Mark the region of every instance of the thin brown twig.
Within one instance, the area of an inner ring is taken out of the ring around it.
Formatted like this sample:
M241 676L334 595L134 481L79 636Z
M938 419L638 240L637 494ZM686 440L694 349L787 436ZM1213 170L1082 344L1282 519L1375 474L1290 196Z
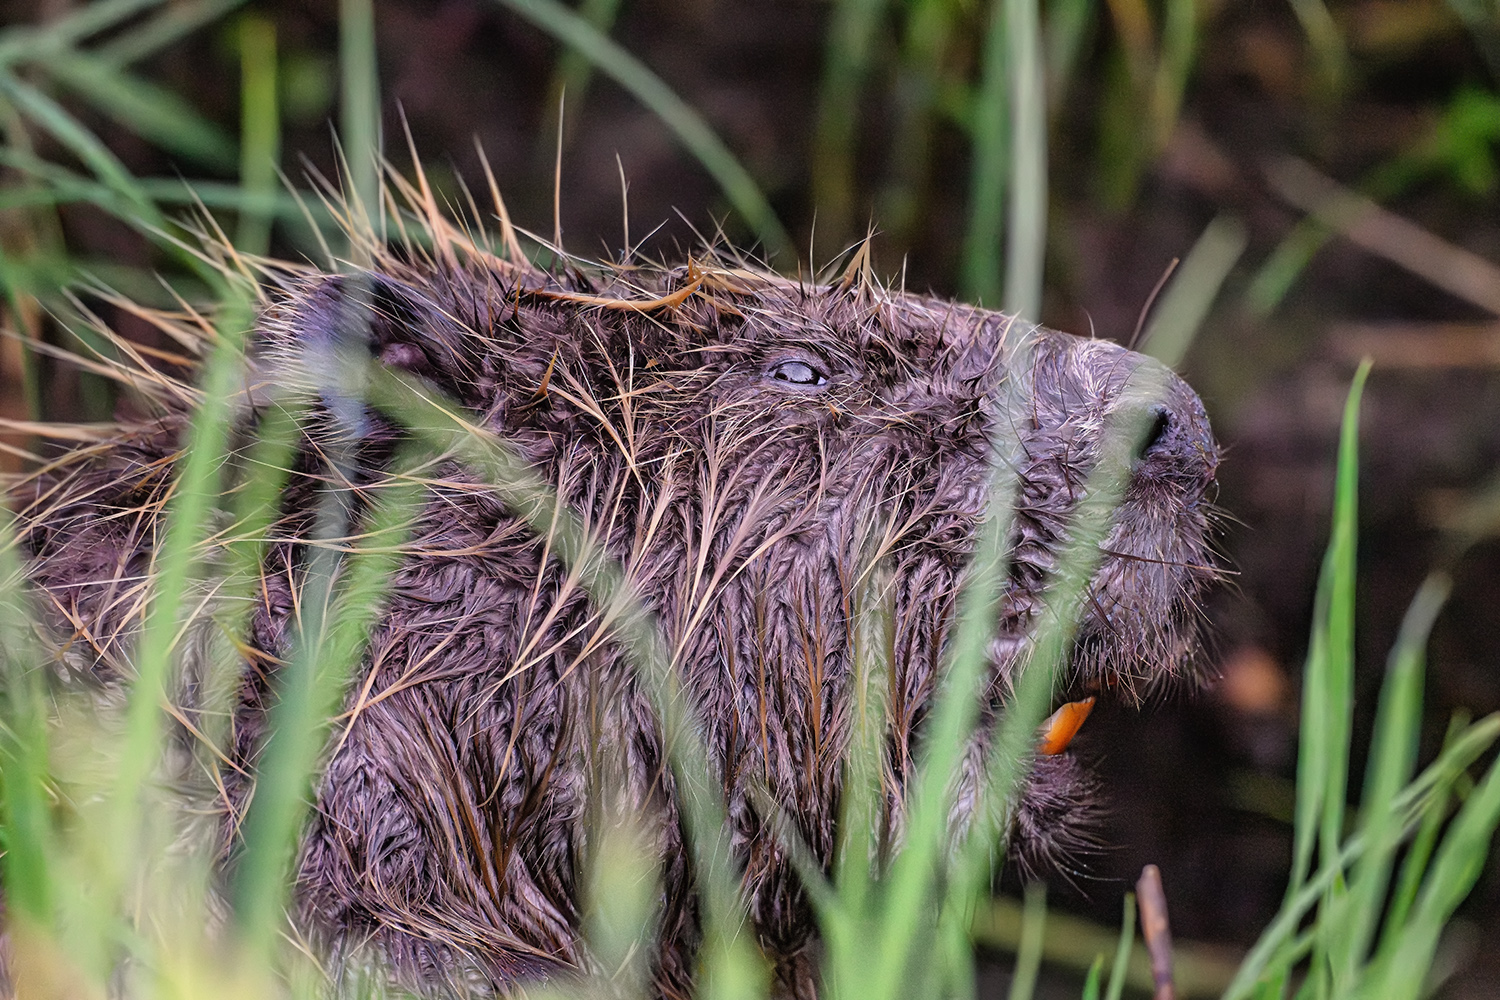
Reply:
M1160 293L1177 268L1180 263L1180 258L1174 257L1168 264L1147 298L1140 311L1136 325L1129 341L1126 345L1127 350L1136 351L1145 327L1146 320Z
M1151 961L1153 980L1155 987L1154 1000L1176 1000L1173 972L1172 945L1166 899L1159 869L1154 865L1146 865L1136 886L1142 932Z

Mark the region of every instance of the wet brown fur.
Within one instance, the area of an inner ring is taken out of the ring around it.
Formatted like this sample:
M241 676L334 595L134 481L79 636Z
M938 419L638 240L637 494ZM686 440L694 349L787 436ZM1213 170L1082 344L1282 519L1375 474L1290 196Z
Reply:
M516 446L618 560L651 609L707 731L703 734L722 785L757 935L789 991L805 980L814 921L788 864L747 791L762 782L821 861L831 856L849 726L850 608L874 561L887 567L894 622L889 741L891 774L898 787L916 751L985 505L992 437L1012 430L1021 440L1014 557L993 656L995 706L1025 655L1034 613L1097 451L1101 427L1142 356L970 307L881 288L857 268L835 285L803 284L712 260L674 269L624 267L546 272L486 254L427 212L439 249L431 254L383 252L357 277L293 273L271 292L256 327L257 373L269 383L297 382L320 398L281 506L250 622L226 778L226 857L247 798L279 667L295 630L314 508L327 486L349 491L358 513L383 482L400 431L369 410L350 409L322 364L353 329L373 358L431 381ZM601 613L553 550L465 468L451 461L430 467L428 499L347 702L300 854L296 902L300 923L329 953L373 956L407 986L484 994L579 963L580 877L592 796L602 781L651 820L664 865L657 988L669 996L688 992L697 918L675 796L651 708ZM1191 670L1200 595L1215 577L1209 541L1216 448L1196 395L1172 378L1155 435L1139 461L1091 588L1068 685L1138 698ZM22 526L62 663L107 685L124 681L186 412L182 391L162 389L163 414L53 463L23 488ZM1015 853L1033 867L1062 865L1087 842L1094 792L1088 774L1068 754L1044 759L1014 808ZM1007 388L1019 388L1029 411L1018 427L1003 427ZM336 469L326 456L342 448L353 469Z

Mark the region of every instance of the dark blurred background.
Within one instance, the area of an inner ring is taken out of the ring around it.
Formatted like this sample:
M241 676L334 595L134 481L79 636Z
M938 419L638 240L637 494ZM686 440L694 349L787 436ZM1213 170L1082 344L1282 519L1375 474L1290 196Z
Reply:
M1363 422L1356 751L1368 736L1375 690L1406 604L1426 573L1477 537L1455 563L1457 587L1432 639L1425 746L1430 756L1454 710L1500 711L1500 552L1493 543L1500 409L1500 200L1500 6L1489 0L1047 0L1042 7L1048 89L1050 196L1042 322L1079 333L1129 342L1162 277L1218 216L1241 223L1247 241L1182 369L1204 398L1224 445L1221 546L1236 574L1208 608L1217 687L1138 713L1102 708L1078 740L1106 774L1115 805L1107 842L1088 872L1052 886L1052 903L1110 925L1143 863L1162 867L1177 937L1247 947L1280 902L1288 865L1299 674L1328 524L1338 417L1358 358L1375 358ZM821 268L873 228L875 270L909 289L999 303L998 224L986 222L976 158L994 110L984 91L992 5L975 0L582 0L580 11L698 112L758 184L790 238L773 263L784 270ZM387 156L407 165L401 115L438 191L459 204L459 179L485 190L478 139L518 225L550 237L560 94L564 93L560 228L568 251L615 257L624 243L621 173L627 182L630 241L645 254L678 259L720 229L734 245L769 250L659 116L506 3L485 0L377 0L376 41ZM298 185L308 170L338 176L331 129L339 114L339 4L332 0L151 4L88 43L158 93L174 94L210 139L190 148L161 137L45 53L0 61L72 114L136 177L235 180L247 24L274 41L282 169ZM47 310L79 267L144 297L161 294L144 275L176 266L158 245L96 207L25 202L36 167L10 156L0 206L7 326L49 337ZM1443 996L1500 996L1500 950L1476 944L1500 939L1500 881L1493 862L1464 908L1448 955L1461 966ZM59 368L28 368L6 347L4 410L12 416L105 417L114 405ZM0 98L8 147L84 176L97 167ZM1307 221L1334 185L1384 206L1340 233ZM85 6L68 0L9 0L0 4L3 25L51 24ZM129 49L130 35L174 10L184 26L167 44ZM311 248L290 217L272 230L271 249L294 258ZM101 313L130 332L142 325L100 303Z

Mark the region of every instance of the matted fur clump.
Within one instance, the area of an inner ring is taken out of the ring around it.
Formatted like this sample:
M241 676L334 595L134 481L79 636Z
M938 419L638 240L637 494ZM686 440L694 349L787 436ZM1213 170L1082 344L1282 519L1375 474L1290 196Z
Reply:
M647 604L706 731L702 734L722 789L756 931L787 991L804 988L815 924L788 862L749 791L763 784L825 865L833 849L844 756L851 732L851 610L878 560L891 610L888 765L895 789L911 768L987 503L993 440L1018 437L1020 495L985 718L992 718L1028 649L1028 637L1108 418L1133 372L1156 363L1114 345L1030 326L994 312L880 288L855 269L837 285L811 285L717 264L546 273L514 260L440 252L430 258L382 254L359 276L301 273L270 293L253 335L261 380L296 379L320 392L272 534L249 622L229 757L252 773L298 613L317 499L332 486L351 498L356 521L386 476L401 430L334 390L306 361L334 341L362 344L376 360L429 380L512 444L610 550ZM303 929L330 952L373 954L407 987L491 994L579 962L580 884L592 790L607 772L611 793L652 816L664 867L657 986L667 996L688 991L698 918L674 790L651 705L600 611L549 544L461 464L432 467L427 499L348 700L299 856L294 906ZM1065 687L1067 698L1107 692L1133 699L1191 671L1200 596L1216 575L1208 538L1217 450L1198 397L1170 375L1165 396L1102 550ZM108 685L124 680L186 414L179 406L48 467L24 488L22 522L34 579L66 661ZM1070 752L1045 756L1013 806L1013 853L1035 868L1059 865L1086 843L1096 789ZM226 858L250 783L226 767Z

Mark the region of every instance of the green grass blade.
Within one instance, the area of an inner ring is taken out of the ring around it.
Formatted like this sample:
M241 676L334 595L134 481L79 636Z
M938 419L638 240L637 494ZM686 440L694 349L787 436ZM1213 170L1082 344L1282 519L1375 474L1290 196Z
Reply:
M960 284L962 295L968 300L993 306L1000 301L1001 245L1006 207L1005 199L1009 162L1009 77L1006 69L1008 38L1005 0L992 0L989 11L989 24L983 46L983 67L972 118L972 159L968 222L961 265Z
M897 989L919 936L923 915L931 910L940 853L949 834L950 803L965 746L979 718L988 666L988 647L998 617L1009 560L1008 544L1014 512L1018 442L997 436L991 445L993 454L988 513L978 541L970 575L959 596L957 625L951 658L938 683L921 754L907 788L907 824L901 852L892 863L885 895L881 946L877 950L878 959L866 972L878 989ZM1026 390L1017 383L1008 382L1005 406L1012 420L1020 420L1027 409ZM1032 341L1020 333L1017 319L1008 335L1019 337L1012 370L1027 370ZM996 426L1020 426L1001 420Z
M1287 890L1288 898L1296 894L1303 886L1312 868L1313 853L1317 842L1318 821L1327 791L1328 732L1322 721L1327 717L1328 685L1327 617L1328 613L1327 586L1321 580L1315 600L1313 627L1305 665L1300 717L1307 721L1300 726L1296 778L1296 799L1293 828L1293 866Z
M1313 218L1300 219L1261 265L1247 287L1244 298L1246 309L1252 319L1262 321L1278 308L1285 297L1315 255L1331 239L1332 231Z
M1192 340L1206 318L1226 278L1246 247L1248 235L1244 225L1232 216L1218 215L1205 229L1173 276L1143 335L1141 349L1173 369L1180 365Z
M1141 447L1166 391L1167 371L1150 362L1136 369L1119 395L1105 423L1096 464L1086 480L1084 490L1067 530L1067 539L1043 597L1029 659L1017 683L1015 696L1000 720L987 765L984 796L988 799L962 849L971 877L987 885L989 854L1002 830L985 828L1007 814L1015 786L1023 777L1041 723L1054 692L1056 679L1067 662L1092 579L1102 557L1101 548L1122 498Z
M44 927L51 920L54 872L50 859L55 838L47 785L49 772L48 695L43 656L37 654L32 614L11 513L0 513L0 672L0 710L0 803L3 807L3 868L7 919L23 919Z
M1048 7L1045 29L1046 71L1049 113L1056 115L1067 95L1080 54L1083 50L1094 23L1095 0L1054 0Z
M1135 935L1136 901L1133 893L1126 893L1123 904L1124 908L1119 940L1113 961L1106 994L1106 1000L1120 1000L1126 981L1129 962Z
M597 963L604 982L598 995L628 997L647 996L660 895L660 858L653 849L652 838L626 802L607 802L589 829L588 862L584 873L582 931L590 953ZM608 767L606 763L594 794L608 796Z
M123 126L164 150L215 171L232 171L240 154L235 141L216 124L206 119L177 93L81 53L57 54L45 62L46 70L56 81Z
M1336 853L1343 835L1347 791L1353 704L1355 567L1358 529L1358 443L1360 402L1371 365L1367 360L1357 370L1345 406L1339 444L1331 545L1327 558L1329 582L1328 653L1329 659L1327 710L1324 720L1328 728L1327 790L1320 831L1320 849L1326 857Z
M16 62L42 59L67 48L95 34L107 30L152 7L161 5L167 0L98 0L80 7L73 13L43 26L14 26L0 33L0 70Z
M1105 955L1100 954L1091 965L1087 973L1081 995L1081 1000L1101 1000L1101 981Z
M1325 93L1330 100L1336 98L1341 91L1348 72L1348 52L1338 25L1324 0L1288 0L1307 37L1316 59L1317 67L1323 79Z
M862 593L855 620L853 660L856 673L852 736L847 756L834 865L834 883L841 909L847 912L849 921L862 919L873 881L871 857L877 857L884 804L885 753L889 671L891 667L894 619L890 608L880 600L881 574L877 573ZM851 926L844 937L852 941L856 930Z
M1420 733L1426 646L1434 624L1451 588L1451 580L1444 574L1436 574L1426 579L1409 607L1389 659L1386 680L1382 688L1369 757L1362 803L1363 825L1370 842L1370 850L1357 864L1351 877L1347 922L1335 968L1349 982L1365 960L1386 895L1399 833L1392 805L1398 792L1410 781L1415 769Z
M398 471L380 493L366 529L355 540L356 549L346 557L334 546L350 527L339 493L330 491L321 507L315 534L323 544L313 548L299 604L300 620L293 651L278 679L278 700L271 714L270 734L257 771L256 786L244 824L244 853L234 874L234 909L242 939L252 954L264 953L279 932L298 836L307 810L313 772L326 740L330 720L365 649L400 562L402 548L421 507L425 484ZM409 468L418 458L398 453L395 468Z
M762 962L747 923L721 792L698 733L704 731L674 669L660 632L601 541L590 536L577 517L507 444L466 415L463 409L408 375L376 366L369 377L369 402L399 422L434 452L452 455L469 466L492 487L498 500L553 541L553 550L573 569L603 615L611 622L660 720L664 749L677 781L682 817L701 893L704 941L700 954L700 996L748 999L762 991Z
M0 164L25 172L46 185L22 187L0 192L0 209L36 206L52 206L86 201L126 222L140 225L135 202L126 200L113 189L99 182L15 149L0 147ZM237 183L148 177L134 179L135 184L150 202L162 205L202 206L206 208L269 215L282 222L303 225L308 224L303 209L294 195L278 186L268 191L248 191ZM322 203L306 207L315 224L331 226L334 220Z
M1337 856L1325 859L1318 872L1304 881L1295 893L1290 893L1245 959L1225 994L1223 1000L1237 1000L1250 995L1265 974L1278 974L1313 944L1314 932L1303 941L1297 932L1310 908L1318 904L1335 880L1365 852L1366 840L1362 830L1345 842ZM1403 838L1428 814L1433 799L1445 797L1453 782L1500 737L1500 714L1489 716L1458 734L1436 760L1397 796L1391 808L1399 817Z
M1155 128L1155 149L1160 150L1165 148L1177 123L1184 94L1197 50L1196 44L1198 9L1196 0L1166 0L1162 36L1152 95L1152 115Z
M578 49L568 48L560 57L549 92L548 107L556 107L565 98L568 105L568 117L564 131L570 138L579 116L579 111L586 96L593 69L592 63ZM582 0L577 9L578 15L605 36L609 36L618 15L621 0Z
M874 42L886 16L888 0L838 0L834 4L824 46L824 65L811 153L812 195L817 212L818 240L838 252L849 237L855 224L854 209L857 184L855 163L860 144L861 96L870 70Z
M159 214L126 168L103 143L54 100L28 84L0 70L0 92L12 101L20 111L44 129L79 158L109 188L128 203L146 224L160 228L162 221Z
M93 50L95 57L104 65L115 68L123 68L157 53L201 28L218 20L245 4L248 0L190 0L172 4L146 22L111 39Z
M608 75L656 115L719 184L729 202L744 217L762 243L766 255L772 262L790 248L790 239L758 185L702 117L640 61L592 25L553 0L497 0L562 42L582 52L598 69Z
M941 735L942 701L935 710L928 738L936 748L914 784L906 845L892 867L886 917L879 937L876 981L896 990L920 940L920 917L939 901L945 919L969 924L974 904L990 883L991 861L1017 783L1024 777L1038 727L1050 701L1057 672L1066 660L1087 587L1100 557L1099 549L1131 469L1137 445L1149 426L1165 373L1153 364L1138 369L1118 400L1101 442L1099 458L1070 524L1067 543L1047 589L1030 659L1021 670L991 739L980 786L980 801L962 841L952 848L945 897L935 902L938 851L949 839L947 799L955 785L957 756L967 745L966 729L953 736ZM963 666L961 644L941 695L970 690L970 670L984 677L983 667ZM970 627L987 640L993 617L962 612L960 640ZM983 581L992 588L1002 577ZM983 595L997 602L998 591ZM1011 406L1025 393L1015 392ZM986 664L981 646L978 660ZM1002 459L1001 469L1013 467Z
M1021 938L1008 996L1009 1000L1031 1000L1034 994L1040 965L1046 915L1046 894L1044 885L1036 884L1027 887L1025 898L1025 912Z
M1314 845L1320 845L1324 859L1336 856L1341 837L1346 792L1352 705L1353 593L1357 523L1357 459L1358 407L1369 368L1365 363L1356 374L1346 404L1338 454L1333 525L1316 596L1314 623L1304 680L1301 735L1298 760L1297 805L1294 826L1294 868L1287 895L1295 894L1310 869Z
M238 27L242 79L241 158L240 177L246 197L270 203L279 191L280 129L276 37L274 23L262 17L251 16L244 19ZM238 249L263 257L270 249L272 218L271 212L246 210L241 213L235 240Z
M157 763L163 744L163 706L186 605L189 584L200 568L212 510L220 493L220 471L228 443L228 426L241 375L244 339L253 318L247 291L231 290L217 325L219 339L204 369L202 404L191 420L155 553L155 589L149 599L135 657L137 674L129 696L107 832L113 853L100 893L105 906L112 906L126 868L134 863L144 804L142 792Z
M942 107L945 93L960 92L968 86L944 60L960 27L962 11L956 0L907 0L900 46L900 60L894 82L889 164L874 212L888 243L898 247L909 246L921 224L921 210L928 197L929 179L932 172L936 118Z
M1387 953L1393 950L1404 928L1419 891L1448 814L1448 807L1451 800L1450 790L1445 787L1434 796L1421 817L1420 825L1403 862L1399 878L1389 905L1379 951ZM1468 728L1467 713L1458 713L1450 721L1444 741L1444 751L1454 744Z
M228 736L228 723L233 715L233 699L240 683L244 657L237 644L246 636L262 583L262 567L270 545L268 533L279 512L281 499L295 460L307 407L302 399L274 397L264 408L253 444L244 459L230 501L233 523L225 533L226 579L223 589L225 611L220 618L220 630L232 641L205 684L203 728L219 747Z
M1469 895L1485 866L1500 818L1500 763L1492 764L1486 775L1458 813L1443 838L1409 920L1393 943L1393 950L1379 958L1360 995L1375 1000L1416 1000L1432 965L1440 935L1460 903Z
M869 924L879 902L876 867L880 862L883 811L886 803L886 746L889 676L895 620L882 596L890 581L877 571L855 599L851 656L855 671L851 740L845 759L831 887L811 851L806 851L797 869L817 910L819 927L827 948L822 966L823 981L830 996L859 996L867 989Z
M340 128L349 180L354 217L378 218L381 212L379 170L382 157L380 103L373 0L340 0L340 58L342 86Z
M1010 153L1012 158L1009 219L1007 232L1005 289L1002 305L1007 312L1040 322L1047 236L1048 184L1048 127L1038 0L1004 0L1008 57L1011 121Z

